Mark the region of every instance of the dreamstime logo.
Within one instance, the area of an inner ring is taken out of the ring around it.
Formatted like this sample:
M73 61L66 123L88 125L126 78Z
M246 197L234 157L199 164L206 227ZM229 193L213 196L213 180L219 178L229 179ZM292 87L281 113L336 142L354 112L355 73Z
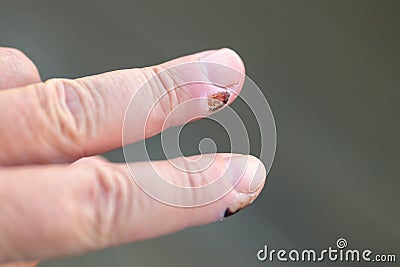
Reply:
M347 245L347 240L343 238L339 238L336 243L336 246L340 249L346 248L348 244Z
M175 65L165 69L161 69L145 82L132 98L125 114L123 129L123 147L124 157L132 178L143 191L156 200L175 207L195 207L207 205L225 196L239 183L245 172L248 164L244 164L242 168L235 168L235 180L229 175L231 163L228 159L223 165L220 158L229 159L229 154L251 154L261 159L269 172L274 158L276 146L276 129L272 112L262 92L253 81L242 73L227 66L215 63L200 61ZM217 153L217 144L206 135L199 143L200 156L187 157L182 153L179 140L182 129L189 122L205 117L222 127L227 135L230 146L230 152L225 151L223 156ZM130 149L129 143L136 142L135 137L143 129L141 134L144 140L160 131L162 151L170 166L153 163L149 155L147 141L136 144L134 149ZM251 128L245 126L251 115L244 117L229 105L235 97L243 103L250 112L255 121ZM138 154L145 155L152 168L147 168L145 175L130 165ZM154 92L153 102L145 106L143 96L156 87L164 87L165 91ZM260 147L250 149L252 144L249 137L249 131L254 137L254 132L259 136ZM168 179L168 168L173 168L181 174L179 181ZM157 128L160 122L160 113L164 120L161 129ZM132 128L140 121L144 127ZM171 76L180 78L172 81Z
M278 250L274 249L269 249L267 245L263 245L265 247L257 252L257 259L260 261L276 261L285 262L289 261L296 262L315 262L330 261L334 262L338 261L343 262L396 262L396 254L374 254L372 250L368 249L358 250L360 249L348 249L348 244L347 240L343 238L339 238L336 242L336 248L329 247L321 250L309 249L298 250L298 249L287 250L283 249Z

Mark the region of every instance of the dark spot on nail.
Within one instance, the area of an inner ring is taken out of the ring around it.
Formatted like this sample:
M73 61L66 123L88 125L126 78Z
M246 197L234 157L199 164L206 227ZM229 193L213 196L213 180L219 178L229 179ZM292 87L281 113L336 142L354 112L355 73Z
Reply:
M224 214L224 217L228 217L233 215L237 213L241 210L242 210L241 208L236 210L237 211L232 212L229 208L227 209L226 210Z

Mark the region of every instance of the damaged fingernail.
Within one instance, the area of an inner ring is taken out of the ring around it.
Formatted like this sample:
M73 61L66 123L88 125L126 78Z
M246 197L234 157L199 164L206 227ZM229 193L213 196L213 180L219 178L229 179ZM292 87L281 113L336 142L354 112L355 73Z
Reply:
M232 203L230 207L225 210L224 217L228 217L235 214L244 208L249 205L255 200L256 196L256 194L249 194L239 193L236 198L234 202Z
M232 196L233 197L225 207L229 207L223 211L223 217L228 217L238 212L252 203L260 193L261 187L266 176L266 171L264 166L260 160L253 156L245 155L233 154L225 158L227 166L227 170L226 172L233 187Z
M208 109L213 112L221 108L228 103L230 97L230 93L228 92L220 92L209 96L208 99Z

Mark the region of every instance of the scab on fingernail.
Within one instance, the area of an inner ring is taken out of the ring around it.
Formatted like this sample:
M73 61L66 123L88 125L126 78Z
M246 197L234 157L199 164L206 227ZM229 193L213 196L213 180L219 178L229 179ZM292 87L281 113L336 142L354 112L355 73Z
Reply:
M249 194L239 193L235 200L230 207L225 210L224 217L228 217L235 214L252 203L255 199L256 198L256 194Z
M227 92L220 92L209 96L208 99L208 109L213 112L221 108L228 103L230 97L230 93L226 91Z

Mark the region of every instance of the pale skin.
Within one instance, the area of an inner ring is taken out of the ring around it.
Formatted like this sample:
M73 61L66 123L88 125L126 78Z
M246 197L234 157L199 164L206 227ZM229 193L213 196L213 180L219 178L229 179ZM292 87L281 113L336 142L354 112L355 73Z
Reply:
M152 67L116 71L74 80L56 79L42 82L37 68L28 57L16 49L0 47L0 227L0 263L25 262L21 265L10 266L34 266L38 260L75 255L115 245L147 239L181 230L188 227L219 221L227 214L231 214L248 205L258 196L264 184L266 172L261 162L254 157L228 154L218 154L209 172L216 174L226 172L226 161L233 158L227 179L240 180L233 190L213 203L195 208L181 208L163 204L143 192L133 180L125 164L110 163L96 155L121 146L121 139L124 114L132 94L136 92L145 81L163 69L179 64L205 60L226 65L244 74L244 65L239 56L230 49L211 50L183 57ZM150 119L152 136L162 130L166 110L182 102L198 96L199 92L189 88L184 95L171 94L172 100ZM168 77L158 77L161 82L153 83L143 95L143 106L150 104L156 96L166 90L164 80L173 81L179 79L180 73L170 72ZM167 160L152 163L164 172L165 179L179 183L182 176ZM243 88L244 76L223 77L226 85L237 93ZM132 167L144 177L151 179L151 164L133 162ZM143 139L140 131L134 130L144 128L139 118L132 126L129 143ZM176 125L188 122L187 114L180 114L173 120ZM144 107L136 106L135 113L139 117L145 116ZM215 94L215 89L205 86L201 94ZM191 110L202 116L205 108L200 106ZM207 70L213 75L227 75L214 70ZM249 161L244 171L239 161ZM210 179L206 173L199 177L206 182ZM232 95L227 104L233 102L236 95ZM189 198L202 198L194 193ZM188 73L195 73L200 70L194 69ZM195 178L189 173L187 179ZM242 177L233 177L241 173Z

